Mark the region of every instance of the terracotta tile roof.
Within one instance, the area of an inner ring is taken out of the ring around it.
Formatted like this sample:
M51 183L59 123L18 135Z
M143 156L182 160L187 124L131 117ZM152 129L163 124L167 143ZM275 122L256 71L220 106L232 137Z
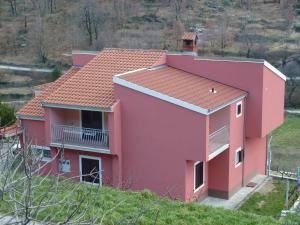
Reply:
M41 101L42 101L48 97L49 95L63 84L71 77L76 74L79 70L79 68L74 67L70 69L54 82L49 83L42 85L36 87L40 87L42 92L27 103L24 107L20 109L17 113L18 116L24 116L43 117L44 115L44 110L41 105Z
M113 90L112 76L124 72L147 67L164 64L166 60L166 51L158 50L139 50L106 48L102 51L78 72L62 85L44 101L47 104L59 104L77 106L79 106L106 108L112 106L115 101Z
M207 110L216 108L246 94L247 93L239 89L228 86L221 83L198 76L181 70L166 66L160 68L143 70L130 73L116 77L118 78L151 90L180 100ZM213 87L216 93L210 92Z
M184 40L195 40L197 36L197 34L193 32L184 32L184 34L183 34L181 39Z
M56 82L50 82L48 83L43 84L35 86L34 85L34 90L37 90L42 91L48 88Z

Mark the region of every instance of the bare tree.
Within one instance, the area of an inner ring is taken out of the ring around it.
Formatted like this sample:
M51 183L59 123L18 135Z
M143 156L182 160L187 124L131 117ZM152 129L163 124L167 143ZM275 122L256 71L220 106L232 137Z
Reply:
M99 37L99 33L100 27L104 24L105 20L105 14L97 2L98 1L94 1L88 0L85 4L83 8L82 15L82 20L81 22L82 26L87 34L89 46L93 46L94 41L98 41Z
M39 16L35 22L34 26L33 27L30 32L31 42L35 50L37 57L38 61L42 63L46 63L48 59L48 51L49 43L47 39L48 35L47 34L47 30L44 23L43 18Z
M297 90L300 89L300 72L299 74L300 68L300 61L295 60L288 63L286 65L283 69L284 73L287 74L288 78L287 83L287 102L289 106L294 107L296 106L294 98L294 95Z
M56 8L56 0L47 0L48 5L47 3L48 7L48 8L51 14L53 13Z
M17 16L17 0L4 0L9 3L10 7L11 13L13 16Z
M246 48L246 57L249 58L250 58L253 48L254 47L256 42L257 42L257 27L253 27L252 25L253 25L251 16L247 16L242 22L241 24L240 31L238 34L238 39L242 44L244 48L245 50Z
M172 4L174 11L173 10L175 18L176 21L180 20L181 15L183 10L184 4L184 0L173 0L172 3Z
M41 151L37 151L30 143L24 142L21 148L15 146L19 141L19 137L10 140L0 139L0 206L5 206L0 208L0 224L7 225L31 225L35 224L40 225L60 225L64 224L69 225L92 225L96 224L100 225L107 224L107 221L112 221L111 216L116 210L133 197L126 196L116 199L116 203L110 207L105 204L105 198L99 198L103 192L100 183L95 181L100 179L99 171L93 169L90 173L81 175L92 177L95 185L90 186L79 182L74 182L74 179L78 180L78 177L63 178L63 173L54 173L49 169L52 162L64 160L64 149L63 144L48 162L42 161L43 155ZM118 220L114 219L114 224L139 224L144 214L151 210L156 222L160 210L154 209L157 202L155 202L145 205L141 201L141 205L135 211L129 212L129 214L124 213ZM123 182L122 187L126 188L129 183Z

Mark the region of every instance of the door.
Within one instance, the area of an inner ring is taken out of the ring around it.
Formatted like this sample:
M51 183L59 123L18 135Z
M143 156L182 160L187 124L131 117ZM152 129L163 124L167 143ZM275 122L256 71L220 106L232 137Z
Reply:
M93 141L102 139L101 138L101 131L103 127L102 112L90 111L83 111L85 110L81 111L81 122L83 130L82 134L82 138L88 141Z
M91 183L97 184L101 184L101 160L100 158L84 156L80 156L81 176L81 181Z
M92 111L83 111L85 110L81 111L81 117L82 127L85 128L89 128L100 129L100 131L103 127L102 120L102 112Z

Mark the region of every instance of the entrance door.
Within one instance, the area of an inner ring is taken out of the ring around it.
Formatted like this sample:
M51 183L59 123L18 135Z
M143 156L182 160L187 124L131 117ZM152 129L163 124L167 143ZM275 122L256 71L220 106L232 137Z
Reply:
M81 174L81 181L86 182L98 184L102 184L101 179L101 160L100 158L85 156L80 156Z

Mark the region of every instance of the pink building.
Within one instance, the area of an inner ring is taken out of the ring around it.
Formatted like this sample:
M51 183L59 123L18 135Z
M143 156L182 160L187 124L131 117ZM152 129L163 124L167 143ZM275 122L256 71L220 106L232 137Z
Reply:
M284 121L284 100L285 76L266 61L260 60L198 57L194 52L183 52L175 53L158 50L139 50L107 48L98 53L78 52L73 54L73 67L56 81L38 87L35 98L22 108L17 114L21 124L25 130L24 138L43 154L43 162L55 158L47 168L52 174L61 173L68 177L77 176L80 181L120 187L126 187L135 190L149 189L162 196L168 196L188 201L208 195L227 199L256 175L266 173L266 148L268 135Z

